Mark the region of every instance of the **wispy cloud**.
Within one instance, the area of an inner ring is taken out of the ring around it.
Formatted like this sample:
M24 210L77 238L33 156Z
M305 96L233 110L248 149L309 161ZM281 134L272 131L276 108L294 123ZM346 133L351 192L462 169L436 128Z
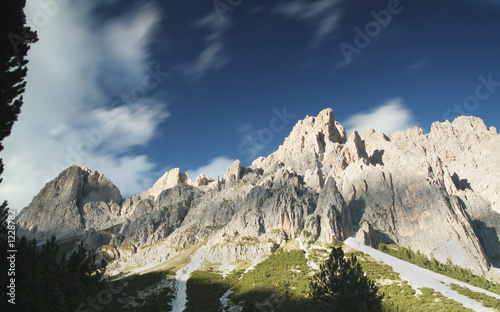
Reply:
M223 177L225 173L230 166L234 161L234 159L227 158L226 156L218 156L210 161L207 165L198 168L187 170L188 175L193 182L201 173L207 174L215 179L217 178L217 176Z
M215 12L211 12L199 20L195 22L195 28L200 30L205 29L209 29L209 34L205 39L206 46L200 53L195 61L182 67L185 74L193 78L198 79L204 76L208 71L220 68L227 64L229 58L224 50L224 41L223 36L231 26L231 19L227 17L221 20Z
M314 35L310 47L315 48L321 46L328 36L333 33L341 17L341 9L339 5L344 0L318 0L311 2L307 2L303 0L294 0L278 6L274 9L274 13L282 15L289 18L306 22L307 26L314 29Z
M350 117L345 121L341 122L346 128L346 132L349 136L356 130L362 135L367 128L373 128L377 131L381 131L389 135L399 130L406 130L414 127L417 125L410 110L405 107L403 99L399 98L395 98L387 101L382 105L367 111L356 114Z
M147 93L136 99L114 101L124 93L133 96L143 92L152 92L152 88L140 89L146 78L149 87L158 86L162 75L148 78L149 49L161 19L161 10L151 1L132 7L124 15L99 23L93 19L92 11L96 9L96 2L70 2L59 6L59 11L49 19L44 27L37 28L40 40L32 48L29 55L28 85L24 98L23 110L11 136L5 142L5 150L2 154L5 164L4 182L0 186L0 198L9 200L11 207L19 210L28 204L33 196L62 169L74 163L102 172L117 184L123 194L139 193L151 185L153 181L155 165L148 157L134 152L134 147L148 144L158 133L158 127L169 115L166 105ZM29 21L40 9L38 1L27 1L26 13Z
M418 60L404 68L405 71L410 71L408 72L416 71L425 66L429 63L429 59L422 59Z
M158 13L156 5L151 2L136 10L132 10L120 18L113 22L108 24L104 30L105 42L109 47L109 51L119 58L125 64L131 64L142 65L144 59L149 56L149 43L152 41L155 34L155 30L158 26L161 17Z

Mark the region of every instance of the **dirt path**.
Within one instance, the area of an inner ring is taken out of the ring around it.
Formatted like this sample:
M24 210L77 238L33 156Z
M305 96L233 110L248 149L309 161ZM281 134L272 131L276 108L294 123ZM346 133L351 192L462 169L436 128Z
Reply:
M311 267L312 267L312 266L309 260L309 252L308 250L304 245L301 239L299 238L296 239L298 240L300 249L304 251L305 252L305 256L307 263L308 266Z
M200 248L190 257L191 261L187 264L179 269L176 274L175 279L175 283L174 292L175 290L174 298L172 301L172 312L181 312L185 310L187 301L186 285L189 278L192 273L193 272L200 269L203 263L203 259L202 257L204 250L208 247L204 246Z
M465 307L473 309L475 311L495 311L495 310L483 307L481 303L460 294L450 288L447 284L453 283L471 289L472 291L481 292L495 298L500 299L500 295L490 292L430 271L388 255L375 249L360 243L353 238L349 238L343 242L348 246L369 255L375 259L384 263L392 267L395 272L399 273L402 280L408 281L408 284L415 289L425 287L431 288L447 297L464 305Z

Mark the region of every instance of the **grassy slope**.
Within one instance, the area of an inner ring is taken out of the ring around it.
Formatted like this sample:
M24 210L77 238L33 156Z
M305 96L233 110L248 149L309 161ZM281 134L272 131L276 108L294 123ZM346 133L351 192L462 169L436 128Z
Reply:
M206 272L195 272L188 283L188 311L218 311L220 303L219 299L230 287L234 293L230 297L231 303L241 305L244 311L316 311L316 305L311 295L310 281L313 274L307 265L303 250L286 251L279 249L266 260L256 266L254 270L240 277L241 271L231 274L224 279L221 275L214 271ZM415 291L405 282L399 278L399 274L393 271L389 266L378 263L368 256L356 251L356 254L365 271L370 273L369 277L375 281L379 287L379 294L384 294L382 305L384 311L472 311L428 288L420 288L421 294L415 296Z
M307 265L303 250L294 250L295 246L289 248L278 249L268 258L259 264L250 272L243 274L244 270L240 266L224 278L220 273L212 270L206 271L195 271L187 283L187 311L219 311L220 299L229 288L234 293L229 297L231 303L243 307L243 311L319 311L312 297L310 282L314 273ZM384 295L382 306L384 311L472 311L428 288L422 288L419 295L388 266L377 262L369 256L357 251L355 253L363 268L376 283L379 288L379 294ZM169 304L172 298L173 291L165 281L173 278L174 272L163 265L155 268L157 271L134 275L110 283L110 289L119 289L111 294L112 301L104 305L104 312L123 311L170 311ZM456 290L474 299L482 302L485 306L499 308L498 300L462 289L456 286ZM394 253L410 255L411 262L426 263L417 254L407 251L399 251L400 246L387 246ZM447 270L455 275L462 274L470 281L470 272L449 268L444 265L438 265L440 273ZM310 260L326 259L327 251L315 249L310 252ZM173 264L185 259L193 250L186 253L167 263L171 268ZM159 292L147 292L154 287L160 286L163 280L163 285ZM248 266L248 262L242 262L244 268ZM427 260L429 266L436 262ZM346 251L346 257L351 252ZM135 303L135 308L129 303ZM492 286L488 285L490 291Z
M378 263L369 256L359 252L355 252L365 272L369 272L369 277L374 280L379 288L379 293L384 295L382 302L383 311L433 311L472 311L471 309L467 309L460 304L443 296L442 294L429 288L420 288L421 294L417 295L414 289L409 286L406 281L401 280L398 273L394 272L390 266Z
M459 286L460 285L452 284L450 286L451 288L459 293L479 302L481 302L485 307L497 309L495 310L500 311L500 300L482 293L476 292L473 291L468 288Z
M461 268L455 265L439 263L436 259L432 258L430 260L419 252L414 252L406 248L393 244L379 244L379 250L392 256L411 263L421 267L452 278L489 291L500 295L500 285L490 282L486 278L474 275L473 275L471 271L466 269Z
M133 275L109 282L108 288L110 296L106 297L106 300L99 300L100 295L96 294L97 301L103 309L102 312L135 311L170 311L171 309L169 304L172 299L173 290L169 287L161 284L167 280L172 278L172 272L168 271L157 271Z

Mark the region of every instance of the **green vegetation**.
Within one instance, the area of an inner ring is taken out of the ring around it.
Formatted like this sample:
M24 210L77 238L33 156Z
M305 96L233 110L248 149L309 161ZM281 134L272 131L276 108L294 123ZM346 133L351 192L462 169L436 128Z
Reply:
M418 251L416 253L406 248L393 244L379 244L378 249L383 252L400 259L414 264L421 267L472 285L495 293L500 295L500 286L489 281L486 278L474 275L470 270L461 268L455 265L451 265L451 263L445 264L438 262L435 258L429 259Z
M208 312L212 311L216 312L219 311L220 303L219 299L223 296L225 292L235 285L242 272L242 271L230 274L225 278L221 275L212 271L194 271L191 275L187 283L187 299L186 312L196 312L201 311Z
M378 293L384 296L381 303L383 312L405 311L433 311L473 311L462 306L461 304L447 298L440 293L428 288L420 288L421 294L417 295L414 289L409 286L406 281L401 280L398 273L394 272L390 266L376 262L375 260L361 252L353 252L357 257L364 272L369 272L368 277L375 282L378 287Z
M135 252L137 248L136 247L135 245L131 244L123 244L122 246L121 244L119 248L122 249L120 250Z
M243 311L332 311L341 309L339 304L327 304L313 297L314 292L311 282L314 276L307 266L303 251L297 250L285 251L279 248L274 254L243 276L231 289L235 292L229 297L232 302L243 306ZM378 287L378 294L384 297L381 301L381 311L395 311L471 311L460 304L445 297L441 294L427 288L420 289L421 294L417 295L413 289L399 278L399 274L395 272L387 265L378 263L370 257L360 252L345 254L349 258L356 255L357 261L361 266L361 270L356 269L358 277L360 272L369 272L368 279ZM218 277L213 272L208 274L208 278L201 284L207 292L208 290L207 284L211 285L215 282L223 285L222 278ZM230 287L231 283L227 283L217 291L217 299ZM315 253L318 258L324 258L329 253L319 250ZM213 301L212 310L205 311L216 311L215 307L220 303Z
M230 298L232 302L239 303L244 302L244 311L255 311L257 306L265 305L270 309L276 311L308 311L308 306L304 299L310 299L312 291L310 283L310 270L306 262L304 252L300 250L288 251L284 251L280 248L267 259L259 264L251 271L242 276L232 289L234 292Z
M240 240L238 241L238 245L248 244L249 245L257 245L255 244L259 243L259 239L255 237L246 236L242 236Z
M324 250L318 249L312 249L309 253L309 261L311 261L317 263L321 263L325 261L328 257Z
M378 288L372 280L365 276L361 265L358 261L356 255L352 254L348 257L344 259L344 251L340 248L333 248L326 262L320 266L320 270L314 277L312 286L314 297L329 307L335 307L335 311L343 311L350 310L362 312L365 311L381 311L381 297L377 295Z
M81 244L77 250L67 257L60 255L59 249L54 236L41 247L37 247L36 241L27 241L25 237L16 240L15 245L17 249L15 256L17 269L11 278L15 278L16 295L15 306L17 311L74 311L83 300L94 292L103 289L104 284L101 280L104 270L104 262L97 266L95 257L88 254Z
M73 238L65 241L59 241L58 244L58 248L57 259L60 259L70 253L78 244L79 240L77 238Z
M364 276L361 267L350 259L346 265L341 249L335 249L338 254L331 255L330 259L341 259L342 267L337 269L328 261L322 266L324 279L328 275L335 275L339 277L340 289L333 290L342 294L333 303L331 298L326 298L319 289L325 290L329 286L322 282L321 273L315 276L308 266L304 252L300 250L292 250L286 251L280 248L267 259L259 264L251 271L242 276L232 289L234 293L229 297L233 303L243 304L243 311L340 311L349 305L349 309L353 308L353 304L365 295L377 297L375 288L368 288L368 292L362 292L362 285L375 285ZM377 303L366 305L373 309L365 309L365 311L371 310L380 311L380 300L378 300L378 310ZM322 251L316 251L316 258L324 258L326 253ZM364 311L356 307L355 311ZM312 284L313 278L316 283Z
M91 302L98 305L99 311L106 312L113 312L158 311L171 311L170 303L173 297L171 288L159 284L171 277L173 273L169 271L156 271L142 274L137 274L108 282L103 292L107 292L107 298L102 299L103 295L98 292L89 297L82 303L87 304L89 308L92 307ZM155 290L160 287L160 290Z
M249 272L243 275L243 269L238 269L224 278L220 273L212 270L193 272L187 284L187 311L220 311L220 299L230 288L233 292L229 298L232 303L242 306L244 311L318 311L353 311L353 302L358 304L360 294L371 294L378 287L378 296L383 297L378 308L374 305L355 307L356 311L371 310L388 311L472 311L428 288L422 288L419 295L388 266L377 262L370 257L360 252L347 253L345 260L337 248L332 256L323 250L315 250L316 257L320 259L329 258L322 266L323 272L337 272L336 277L339 282L337 286L345 289L338 291L344 293L344 298L336 302L330 302L318 294L317 289L312 282L317 281L321 274L314 275L307 265L304 252L300 250L285 250L280 248ZM125 311L169 311L172 292L165 284L159 294L151 291L159 283L171 277L172 272L164 271L131 276L109 283L109 289L118 289L113 293L112 302L105 306L104 312ZM336 269L332 259L337 259L337 265L341 269ZM243 261L243 268L249 265L248 261ZM365 272L369 272L368 277L363 276ZM344 303L348 308L344 309Z
M448 311L452 312L467 311L474 311L464 307L459 303L444 297L441 293L437 292L430 288L423 288L419 289L422 293L419 295L414 295L417 293L405 281L401 283L395 283L385 286L380 287L379 291L383 292L384 298L382 305L384 312L403 311L435 312L436 311L444 312Z
M456 291L460 294L464 295L474 300L481 302L484 306L489 308L493 308L500 311L500 300L497 299L493 297L487 295L483 293L475 292L466 287L462 287L456 284L452 284L450 285L451 289L452 289Z

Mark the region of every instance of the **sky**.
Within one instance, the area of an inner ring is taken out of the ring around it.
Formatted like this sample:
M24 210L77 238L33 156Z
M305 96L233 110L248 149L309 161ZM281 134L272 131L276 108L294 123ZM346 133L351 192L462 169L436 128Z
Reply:
M43 186L70 165L75 164L99 171L112 180L126 197L147 190L167 170L178 167L193 179L201 172L220 177L236 158L246 167L257 157L266 156L277 149L297 121L331 106L337 119L351 134L355 129L362 135L368 126L388 134L417 126L428 132L433 121L453 120L459 115L472 115L482 118L487 126L500 127L500 2L492 0L364 0L286 0L282 1L244 0L129 1L27 0L26 15L29 23L38 33L39 41L30 49L26 92L22 112L10 136L4 141L5 149L0 155L5 161L4 181L0 186L0 199L8 199L11 208L19 210L27 205Z

